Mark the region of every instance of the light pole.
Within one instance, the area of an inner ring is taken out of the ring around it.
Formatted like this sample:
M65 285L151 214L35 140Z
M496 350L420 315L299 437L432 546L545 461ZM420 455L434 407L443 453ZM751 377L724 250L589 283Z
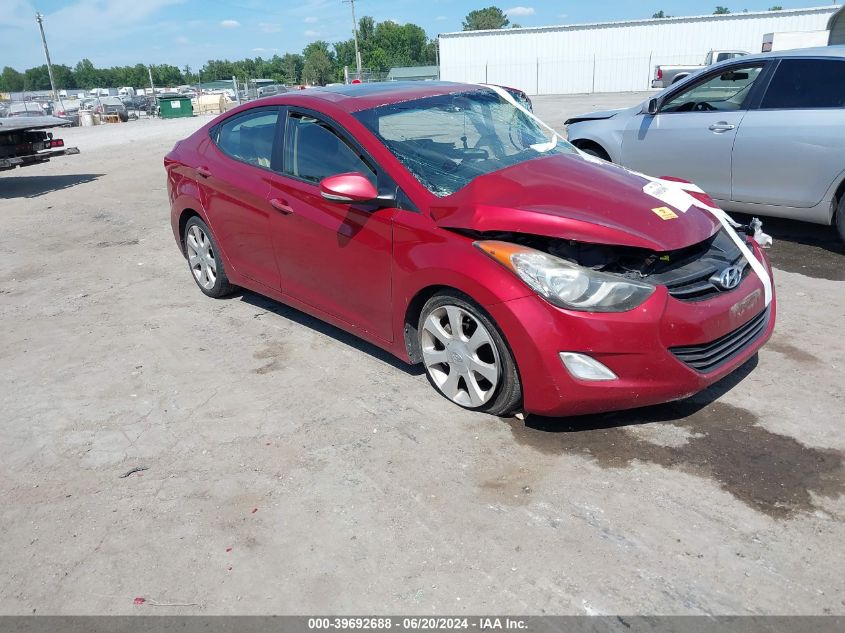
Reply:
M39 26L41 36L46 59L52 94L53 101L57 101L58 99L50 56L43 27L43 15L40 13L36 13L36 20Z
M348 2L351 6L351 11L353 26L353 33L355 50L355 54L357 70L357 79L361 80L362 69L361 58L358 45L358 26L355 15L355 0L341 0L344 2Z

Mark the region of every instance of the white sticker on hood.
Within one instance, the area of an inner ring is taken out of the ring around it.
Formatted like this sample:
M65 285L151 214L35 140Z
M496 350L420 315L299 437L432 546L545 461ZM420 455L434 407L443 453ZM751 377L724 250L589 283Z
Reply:
M659 200L680 210L681 212L686 213L693 204L694 198L678 186L667 186L660 182L652 181L643 186L643 192Z

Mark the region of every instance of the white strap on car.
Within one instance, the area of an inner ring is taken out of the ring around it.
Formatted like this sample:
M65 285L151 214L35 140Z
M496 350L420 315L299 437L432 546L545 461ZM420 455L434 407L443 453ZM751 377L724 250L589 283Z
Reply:
M712 214L721 223L727 234L736 245L764 286L765 306L769 306L773 296L772 280L765 267L754 255L745 242L737 233L735 229L738 224L730 218L725 211L717 207L711 206L692 196L689 192L705 193L695 184L659 179L616 165L614 165L649 181L643 188L644 192L663 202L679 209L683 214L693 205ZM493 91L506 101L531 118L543 127L551 132L553 136L548 149L536 151L547 151L556 145L559 136L557 132L520 104L505 90L499 86L487 84L477 84ZM605 164L606 161L578 150L579 154L588 161ZM761 233L762 239L771 242L771 238Z
M644 192L667 204L676 207L685 214L691 206L695 206L710 213L718 219L727 234L736 245L764 286L765 307L770 305L773 295L772 280L765 267L753 254L746 243L734 229L738 225L724 210L707 204L689 194L690 191L698 193L705 193L702 189L691 183L672 181L655 178L636 172L631 171L635 174L650 181L643 188ZM772 239L760 233L763 242L767 239L770 244Z

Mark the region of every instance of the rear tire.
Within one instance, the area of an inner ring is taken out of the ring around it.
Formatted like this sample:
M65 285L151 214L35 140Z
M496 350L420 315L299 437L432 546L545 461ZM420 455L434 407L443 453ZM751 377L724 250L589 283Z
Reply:
M466 295L456 290L435 294L423 307L419 321L417 335L427 376L432 386L446 398L464 408L502 417L510 416L518 409L522 399L521 382L512 353L498 328L486 312Z
M840 198L834 220L839 235L843 242L845 242L845 191L840 197Z
M183 244L185 253L192 276L202 292L210 297L217 298L223 297L233 292L234 287L228 280L218 246L210 229L204 221L195 215L186 222Z

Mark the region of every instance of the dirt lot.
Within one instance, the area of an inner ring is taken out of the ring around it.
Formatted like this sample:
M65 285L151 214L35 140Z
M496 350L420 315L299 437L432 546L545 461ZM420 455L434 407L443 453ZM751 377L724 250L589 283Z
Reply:
M0 176L0 377L0 499L0 614L188 613L480 613L845 614L845 509L843 359L845 355L845 253L830 230L783 221L765 223L776 239L772 254L780 303L779 325L771 343L733 378L688 401L626 413L562 420L504 420L462 411L435 394L421 373L329 326L248 292L215 302L198 292L170 232L162 157L175 142L206 119L137 122L63 132L83 154ZM637 95L537 98L537 111L556 123L579 111L637 102ZM149 601L192 606L153 607ZM149 470L119 478L140 465Z

